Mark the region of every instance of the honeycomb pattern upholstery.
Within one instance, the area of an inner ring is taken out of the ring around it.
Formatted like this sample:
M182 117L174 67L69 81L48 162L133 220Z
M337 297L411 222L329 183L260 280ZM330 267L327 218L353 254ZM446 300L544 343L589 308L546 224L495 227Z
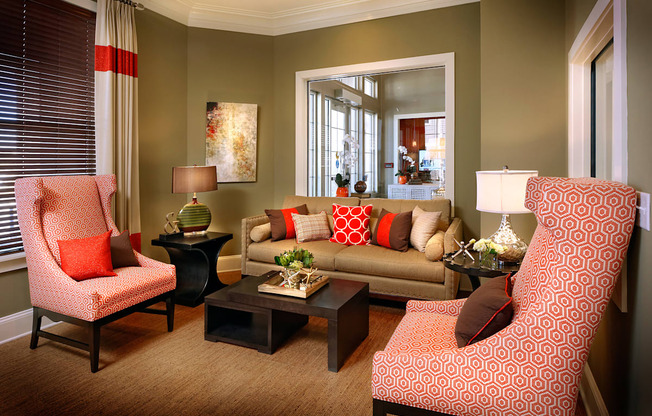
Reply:
M454 331L454 323L465 299L444 302L410 301L407 306L407 312L384 351L377 352L373 359L372 390L375 414L385 414L377 411L378 403L386 402L455 415L572 415L575 408L581 375L593 340L620 272L634 225L635 207L635 190L625 185L601 180L535 177L528 180L526 205L536 216L538 225L520 270L513 278L513 298L515 314L511 324L493 336L463 348L451 345L452 334L439 334L429 339L423 335L436 328L440 331ZM423 314L431 314L432 318L424 319ZM427 341L436 345L424 346Z

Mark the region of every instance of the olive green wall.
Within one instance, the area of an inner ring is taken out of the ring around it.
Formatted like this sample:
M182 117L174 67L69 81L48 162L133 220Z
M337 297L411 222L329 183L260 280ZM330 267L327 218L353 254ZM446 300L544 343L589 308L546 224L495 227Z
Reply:
M27 269L21 269L0 274L0 318L9 315L31 308L27 275Z
M564 19L565 9L563 0L535 0L525 2L521 0L482 0L481 5L481 99L482 108L481 125L481 169L486 170L497 170L506 165L515 170L538 170L541 176L567 176L566 85L566 57ZM533 214L511 215L512 224L517 234L529 242L536 226L536 220ZM501 217L497 214L482 213L482 237L487 237L498 229Z
M257 181L252 183L237 183L219 184L217 191L198 194L198 199L210 207L212 214L212 222L209 230L233 233L234 238L223 247L222 255L240 253L241 218L248 216L263 214L265 208L274 208L274 188L275 174L273 153L278 151L273 128L274 124L273 47L272 37L214 30L188 28L188 65L187 146L187 164L205 165L206 115L206 102L219 101L258 104Z
M278 36L274 38L274 102L275 110L274 143L274 194L275 206L280 206L285 195L294 194L295 166L295 75L297 71L450 52L455 52L456 83L455 88L456 108L455 163L456 215L464 219L466 233L477 235L480 230L479 215L475 209L474 173L480 166L480 5L475 3L445 8L375 20Z
M144 254L162 261L170 261L163 248L151 246L150 241L162 232L165 224L165 216L168 212L177 211L185 204L185 195L176 195L171 193L171 176L172 166L185 166L187 158L186 144L187 108L187 27L150 11L136 12L137 21L139 80L139 143L142 243Z
M649 413L652 404L650 371L652 366L649 350L652 345L652 326L649 318L652 314L652 305L649 300L652 296L652 282L649 277L652 266L652 233L635 226L628 254L627 280L628 300L628 313L622 313L612 302L608 305L605 315L592 346L588 361L600 392L611 415L641 415ZM648 160L652 152L652 142L650 138L652 106L652 85L649 80L652 74L652 56L649 45L652 38L652 29L649 23L652 16L652 3L647 0L627 0L627 32L628 170L628 184L640 191L652 193L652 165ZM566 5L566 49L569 49L597 0L567 0Z

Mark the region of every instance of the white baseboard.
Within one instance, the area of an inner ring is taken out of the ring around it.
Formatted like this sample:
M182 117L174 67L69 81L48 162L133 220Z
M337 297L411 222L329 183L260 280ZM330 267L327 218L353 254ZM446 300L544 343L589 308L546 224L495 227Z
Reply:
M221 256L218 258L217 269L218 272L227 272L241 270L241 255L231 255L227 256Z
M33 311L31 308L23 311L0 318L0 344L2 344L27 335L31 334ZM46 317L42 317L42 322L41 329L45 329L58 323L52 321Z
M607 409L597 385L590 369L588 362L584 365L583 376L580 383L580 392L586 411L587 416L609 416L609 413Z

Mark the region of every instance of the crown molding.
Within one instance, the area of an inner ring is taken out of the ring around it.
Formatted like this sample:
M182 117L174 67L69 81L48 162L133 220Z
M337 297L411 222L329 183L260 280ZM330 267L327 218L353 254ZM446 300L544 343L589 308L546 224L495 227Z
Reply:
M226 7L190 0L140 0L146 8L170 18L187 26L273 36L345 24L353 23L386 17L476 2L481 0L334 0L317 5L292 8L275 12L266 12Z

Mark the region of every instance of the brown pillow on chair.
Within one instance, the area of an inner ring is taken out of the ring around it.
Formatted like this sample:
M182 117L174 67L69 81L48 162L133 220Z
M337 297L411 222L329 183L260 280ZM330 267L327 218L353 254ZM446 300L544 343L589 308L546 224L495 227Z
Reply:
M293 221L291 217L292 212L303 215L308 215L307 205L305 204L292 208L273 210L265 209L265 212L269 218L271 226L271 240L276 241L293 238L297 235L296 234Z
M133 251L128 230L124 232L117 236L111 237L110 241L111 257L113 268L128 267L130 266L141 267Z
M463 347L489 337L507 326L511 321L513 312L511 292L511 279L507 275L488 280L472 293L462 307L456 323L455 332L458 347Z

